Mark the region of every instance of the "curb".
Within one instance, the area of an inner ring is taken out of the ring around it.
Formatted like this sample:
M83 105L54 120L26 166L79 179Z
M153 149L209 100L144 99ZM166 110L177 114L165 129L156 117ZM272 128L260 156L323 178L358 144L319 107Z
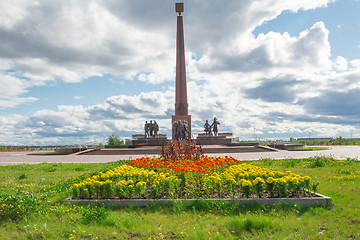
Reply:
M331 198L317 193L315 193L316 197L302 198L267 198L227 199L72 199L71 196L65 199L65 201L74 204L81 204L85 205L90 204L103 204L107 206L131 206L144 207L149 206L152 204L169 205L175 202L191 203L199 201L214 201L225 202L231 204L255 205L263 205L267 206L282 205L298 205L310 207L324 207L331 208L333 205Z
M275 148L267 146L259 145L258 148L262 148L267 150L275 152L279 152L279 150Z

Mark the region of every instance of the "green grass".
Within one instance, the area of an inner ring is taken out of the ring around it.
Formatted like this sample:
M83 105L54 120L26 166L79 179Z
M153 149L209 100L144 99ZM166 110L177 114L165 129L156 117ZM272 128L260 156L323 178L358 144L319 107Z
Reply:
M326 147L305 147L303 148L291 148L286 150L291 151L309 151L324 150L329 150L332 148Z
M0 239L270 239L360 239L360 168L359 160L351 159L340 161L324 157L303 160L293 159L277 161L267 159L251 162L252 164L276 170L284 171L288 170L303 175L308 175L314 179L320 181L319 192L325 195L332 197L334 205L333 209L319 208L305 208L300 206L248 207L218 203L205 203L200 201L192 204L175 203L168 207L157 205L145 208L125 207L118 207L106 208L102 206L75 206L62 201L70 194L69 187L75 180L82 179L96 172L113 168L119 164L118 162L98 164L51 164L47 163L32 165L25 164L8 166L0 166L0 196L14 195L19 198L27 193L33 194L34 210L29 209L26 215L12 218L0 215Z

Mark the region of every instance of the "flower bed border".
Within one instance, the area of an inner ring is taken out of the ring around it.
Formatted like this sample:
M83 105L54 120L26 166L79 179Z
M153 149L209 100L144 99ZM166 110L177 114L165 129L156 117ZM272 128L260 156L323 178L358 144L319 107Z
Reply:
M331 208L333 205L332 198L322 195L318 193L314 193L317 197L295 198L252 198L230 199L72 199L72 196L65 199L65 201L74 204L81 204L85 205L94 203L114 206L131 206L144 207L149 206L152 204L168 205L174 202L187 202L189 203L199 201L216 201L225 202L231 204L242 204L246 206L259 205L269 206L280 205L295 205L295 204L308 207L324 207Z

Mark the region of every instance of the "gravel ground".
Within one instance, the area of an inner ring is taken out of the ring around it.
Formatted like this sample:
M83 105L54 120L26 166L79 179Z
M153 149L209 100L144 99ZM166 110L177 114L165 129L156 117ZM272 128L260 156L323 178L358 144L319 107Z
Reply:
M62 155L44 156L28 155L28 152L0 152L0 165L12 165L25 163L26 164L36 164L45 162L50 163L56 163L60 162L65 163L87 163L110 162L121 160L126 160L130 158L132 159L144 156L145 155L73 155ZM207 154L210 156L226 156L226 155L234 157L240 160L258 160L264 158L280 159L295 158L304 158L321 155L324 156L332 156L337 159L356 158L360 158L360 146L331 146L331 150L309 151L290 151L280 150L276 152L257 152L241 153L219 154Z

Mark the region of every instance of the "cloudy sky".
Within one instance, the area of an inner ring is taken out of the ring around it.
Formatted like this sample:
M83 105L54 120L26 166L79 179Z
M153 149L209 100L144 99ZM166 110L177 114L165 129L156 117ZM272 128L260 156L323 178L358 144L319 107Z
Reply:
M160 126L160 132L170 136L171 117L174 113L175 50L176 24L175 1L169 0L28 0L0 0L0 144L18 145L81 144L97 141L106 143L108 136L114 133L124 138L130 138L132 134L142 133L145 120L157 120ZM220 122L219 131L230 132L242 139L282 139L293 137L360 137L360 0L206 0L187 0L185 4L184 23L188 89L189 112L192 116L193 135L202 132L204 122L216 116Z

